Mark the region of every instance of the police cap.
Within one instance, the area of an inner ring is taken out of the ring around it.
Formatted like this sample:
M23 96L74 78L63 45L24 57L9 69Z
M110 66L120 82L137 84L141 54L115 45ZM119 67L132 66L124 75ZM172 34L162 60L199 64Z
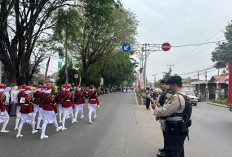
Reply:
M160 83L167 84L167 79L162 79L161 78Z
M167 84L176 84L181 86L182 84L182 78L180 76L176 75L173 76L172 76L167 80Z

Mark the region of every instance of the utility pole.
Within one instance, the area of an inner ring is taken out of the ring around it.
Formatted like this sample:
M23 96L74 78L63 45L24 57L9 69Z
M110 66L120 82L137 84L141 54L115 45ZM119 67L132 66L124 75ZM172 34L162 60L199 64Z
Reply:
M146 89L146 83L147 85L146 78L146 70L147 58L149 50L148 48L147 50L147 46L149 46L149 44L145 43L144 46L145 57L144 68L144 76L143 74L144 82L144 86Z
M65 70L66 78L66 82L64 83L68 84L69 83L68 80L68 69L67 56L68 58L67 51L67 34L66 32L65 39Z
M172 69L172 67L175 65L166 65L169 66L170 75L171 75Z
M154 76L154 90L156 87L156 78L157 74L153 74L152 76Z

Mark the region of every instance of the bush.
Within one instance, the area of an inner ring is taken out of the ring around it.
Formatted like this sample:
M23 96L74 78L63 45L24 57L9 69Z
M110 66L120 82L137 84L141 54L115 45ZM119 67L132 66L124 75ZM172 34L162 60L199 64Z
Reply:
M212 102L215 103L223 104L227 105L228 103L228 99L217 100L213 99Z
M141 95L144 100L146 97L146 93L144 92L143 91Z

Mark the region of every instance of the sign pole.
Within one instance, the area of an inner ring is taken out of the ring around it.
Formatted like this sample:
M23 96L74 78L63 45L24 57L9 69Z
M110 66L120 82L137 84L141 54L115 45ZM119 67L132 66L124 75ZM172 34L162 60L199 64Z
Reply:
M232 106L232 65L229 65L229 76L228 89L228 104L231 108Z

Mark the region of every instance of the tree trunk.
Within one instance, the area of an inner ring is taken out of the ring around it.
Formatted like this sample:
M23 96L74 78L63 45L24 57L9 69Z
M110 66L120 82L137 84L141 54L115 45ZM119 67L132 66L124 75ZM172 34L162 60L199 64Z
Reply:
M18 68L19 67L14 67L7 65L2 64L4 65L4 70L5 84L8 85L12 86L19 85L18 82L19 75Z

